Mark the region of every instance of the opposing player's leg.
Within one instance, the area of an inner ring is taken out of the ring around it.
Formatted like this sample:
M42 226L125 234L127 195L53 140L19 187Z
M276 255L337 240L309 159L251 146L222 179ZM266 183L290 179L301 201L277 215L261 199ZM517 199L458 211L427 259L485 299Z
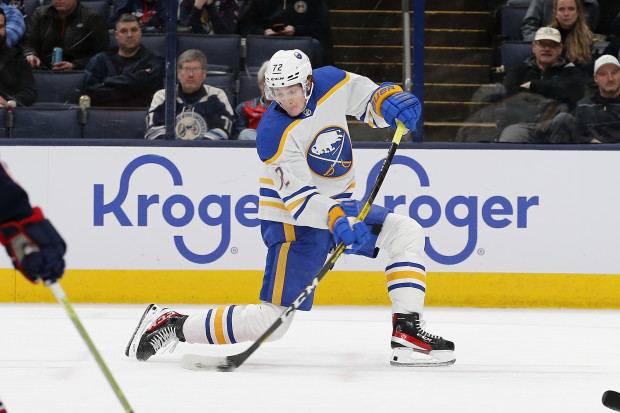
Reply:
M375 245L389 254L389 262L386 268L386 277L389 296L392 302L392 318L393 330L391 340L391 345L393 349L391 364L397 366L429 366L453 364L455 360L454 351L454 343L427 332L422 318L426 288L426 274L424 264L424 234L421 226L411 218L390 213L385 217Z

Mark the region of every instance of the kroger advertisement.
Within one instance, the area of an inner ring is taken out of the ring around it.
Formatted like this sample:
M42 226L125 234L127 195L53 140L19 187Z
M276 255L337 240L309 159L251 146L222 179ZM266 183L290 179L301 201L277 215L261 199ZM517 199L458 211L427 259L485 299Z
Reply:
M2 147L1 154L14 178L28 189L33 204L42 206L68 243L67 264L70 269L166 269L259 270L263 268L266 250L262 243L257 216L258 187L261 165L253 148L174 147ZM616 241L620 231L619 190L612 177L620 176L617 152L589 151L465 150L399 149L376 202L419 220L426 232L427 271L444 272L549 273L620 274ZM356 198L361 198L373 184L388 149L354 149L354 159L357 175ZM382 271L387 258L381 254L377 260L343 255L334 269L354 271ZM0 268L11 268L9 260L3 253L0 257Z

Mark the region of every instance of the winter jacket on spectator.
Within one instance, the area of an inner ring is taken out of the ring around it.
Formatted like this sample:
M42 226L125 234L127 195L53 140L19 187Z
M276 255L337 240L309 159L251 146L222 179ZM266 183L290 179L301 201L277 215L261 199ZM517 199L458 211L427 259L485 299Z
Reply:
M109 37L104 18L98 13L78 2L76 9L63 22L53 5L38 7L30 19L23 43L25 54L34 54L41 59L42 68L51 68L53 49L60 46L63 50L63 60L74 64L74 70L83 70L90 59L96 54L108 48Z
M142 45L134 56L126 57L118 55L118 47L112 48L104 52L99 53L92 58L85 69L86 79L84 92L90 96L94 106L107 106L148 107L152 99L154 93L162 87L165 73L165 57L150 51Z
M176 123L175 128L176 138L185 140L204 139L218 140L229 139L233 122L233 111L224 91L211 86L205 85L193 93L183 93L181 86L179 84L175 109L176 117ZM154 139L163 138L165 134L165 88L155 93L148 113L146 139Z
M6 37L6 44L10 47L15 47L24 35L26 30L26 26L23 14L20 10L13 6L0 2L0 8L3 9L6 21L5 23Z
M237 0L217 0L210 4L207 4L201 9L194 7L194 0L181 0L179 7L179 20L180 24L190 27L193 33L208 34L231 34L236 33L239 8Z
M0 95L6 100L15 100L18 106L30 106L35 102L37 95L36 86L32 72L29 64L22 53L21 49L4 46L0 48Z
M165 28L165 3L161 0L125 0L113 13L108 20L108 28L114 29L117 21L121 15L126 13L133 14L138 20L143 33L163 32ZM163 54L165 51L157 51Z
M595 139L603 143L620 143L620 96L613 99L603 98L598 91L592 97L585 98L578 102L575 112L575 128L574 141L578 143L588 143Z

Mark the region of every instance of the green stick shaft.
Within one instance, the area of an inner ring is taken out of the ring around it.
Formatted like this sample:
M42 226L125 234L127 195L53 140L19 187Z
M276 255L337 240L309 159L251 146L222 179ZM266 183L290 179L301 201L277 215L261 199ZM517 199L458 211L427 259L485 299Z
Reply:
M63 289L58 282L54 282L47 285L51 290L59 302L64 308L94 357L101 370L127 413L133 413L133 410L112 375L100 354L79 319L67 297Z

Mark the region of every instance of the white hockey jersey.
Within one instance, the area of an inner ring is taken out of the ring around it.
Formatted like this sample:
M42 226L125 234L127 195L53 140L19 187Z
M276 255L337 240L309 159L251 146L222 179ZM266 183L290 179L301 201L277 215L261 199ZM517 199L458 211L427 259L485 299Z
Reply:
M305 110L293 119L274 103L262 117L257 130L257 152L264 165L260 180L259 219L327 229L328 210L342 199L350 198L355 185L355 177L351 139L348 131L346 115L352 115L374 127L385 127L389 125L374 110L370 101L372 94L379 87L368 78L327 66L313 71L314 89Z

